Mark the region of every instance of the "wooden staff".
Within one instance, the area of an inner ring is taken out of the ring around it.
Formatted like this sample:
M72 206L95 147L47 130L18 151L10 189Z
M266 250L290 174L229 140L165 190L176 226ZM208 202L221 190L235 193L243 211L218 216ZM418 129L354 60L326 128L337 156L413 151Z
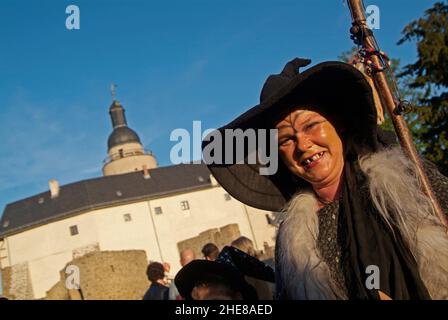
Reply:
M352 26L350 31L356 44L358 44L363 52L368 54L369 65L367 65L370 69L377 91L381 98L382 103L387 109L393 124L400 143L403 149L415 164L421 181L423 190L429 198L437 215L443 224L448 227L448 220L436 198L423 168L422 162L415 147L410 133L402 114L403 110L399 100L395 99L389 86L384 72L387 68L384 61L384 54L380 51L372 31L367 25L362 0L347 0L352 18Z

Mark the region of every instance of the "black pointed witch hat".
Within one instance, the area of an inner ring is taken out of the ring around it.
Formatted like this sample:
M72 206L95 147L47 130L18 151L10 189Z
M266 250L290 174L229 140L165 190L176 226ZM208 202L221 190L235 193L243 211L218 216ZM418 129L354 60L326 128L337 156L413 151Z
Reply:
M339 128L344 127L343 138L349 136L361 145L375 145L377 140L377 114L371 87L363 74L353 66L346 63L334 61L320 63L300 73L298 69L307 66L311 61L307 59L296 58L286 64L281 73L269 76L264 84L260 97L260 103L218 130L223 138L225 129L264 129L273 128L275 119L283 112L300 104L311 106L328 118L339 124ZM260 163L250 164L246 161L243 163L226 164L206 163L216 179L224 189L236 199L252 207L272 211L280 211L292 196L299 190L307 187L307 182L296 180L279 160L278 171L272 175L260 175ZM211 141L212 132L203 142L203 150ZM224 158L225 152L224 148L221 153ZM222 142L223 149L226 144Z

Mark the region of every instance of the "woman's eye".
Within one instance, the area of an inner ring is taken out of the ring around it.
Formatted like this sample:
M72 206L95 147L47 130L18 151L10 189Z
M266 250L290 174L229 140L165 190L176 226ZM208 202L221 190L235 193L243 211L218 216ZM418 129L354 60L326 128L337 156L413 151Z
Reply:
M279 145L285 146L283 145L287 145L292 142L292 137L289 137L281 139L279 143L281 144Z
M311 123L307 125L306 125L304 129L305 129L305 131L309 130L313 128L320 123L322 122L316 121Z

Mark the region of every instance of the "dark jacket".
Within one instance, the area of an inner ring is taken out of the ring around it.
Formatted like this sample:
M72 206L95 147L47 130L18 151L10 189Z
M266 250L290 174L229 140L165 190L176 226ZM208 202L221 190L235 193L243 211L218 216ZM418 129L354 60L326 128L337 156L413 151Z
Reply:
M152 283L149 288L145 294L143 298L143 300L168 300L169 298L169 288L165 286L158 283Z

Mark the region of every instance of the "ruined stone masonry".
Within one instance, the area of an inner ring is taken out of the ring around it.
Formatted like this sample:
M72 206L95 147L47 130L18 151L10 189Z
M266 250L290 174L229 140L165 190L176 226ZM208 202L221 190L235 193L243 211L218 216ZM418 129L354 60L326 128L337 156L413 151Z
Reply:
M226 245L228 245L234 240L241 236L238 224L230 224L220 228L216 228L207 230L199 234L198 236L179 242L178 245L179 253L183 250L188 248L194 251L198 259L202 258L201 250L204 245L210 242L216 244L220 250Z
M13 299L28 300L34 298L33 291L29 274L28 263L22 263L2 269L2 275L3 295L9 299Z
M140 300L148 288L150 284L146 276L147 260L146 253L142 250L127 250L125 251L95 251L73 260L65 266L73 265L78 267L80 272L80 290L68 290L65 284L67 276L65 272L66 268L60 271L60 281L51 288L47 293L46 300L65 300L74 299L97 300Z

